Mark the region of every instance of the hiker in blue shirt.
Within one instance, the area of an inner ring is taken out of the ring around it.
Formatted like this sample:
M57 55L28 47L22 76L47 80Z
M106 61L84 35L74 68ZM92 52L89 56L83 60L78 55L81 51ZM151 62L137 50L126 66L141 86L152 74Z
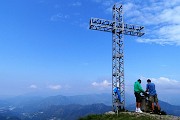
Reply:
M158 103L158 99L155 87L155 84L150 82L152 81L149 79L148 78L146 88L146 92L149 92L149 101L153 104L151 105L152 107L152 112L150 113L154 113L154 109L155 111L154 106L154 104L155 102L158 108L158 112L160 113L160 107Z

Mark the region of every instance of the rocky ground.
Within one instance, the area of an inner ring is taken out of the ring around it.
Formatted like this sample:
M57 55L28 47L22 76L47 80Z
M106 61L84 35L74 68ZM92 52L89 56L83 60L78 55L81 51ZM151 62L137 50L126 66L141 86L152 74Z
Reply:
M120 112L119 115L121 114L125 114L134 115L138 117L143 116L149 116L153 118L155 119L153 120L180 120L180 117L169 115L164 115L152 114L143 112L143 113L129 112ZM108 113L104 113L107 114L116 114L113 112L106 112Z
M161 115L146 113L145 112L141 113L129 112L125 112L123 113L133 114L139 116L151 116L155 118L157 119L155 120L180 120L180 117L169 115Z

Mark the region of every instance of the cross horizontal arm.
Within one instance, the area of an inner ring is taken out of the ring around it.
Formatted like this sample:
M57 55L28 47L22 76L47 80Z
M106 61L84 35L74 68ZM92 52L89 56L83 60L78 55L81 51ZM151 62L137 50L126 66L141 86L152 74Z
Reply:
M114 25L113 21L107 20L96 18L91 18L90 21L90 29L95 30L103 31L108 32L112 32L113 28L113 23Z
M119 32L119 34L122 34L136 36L140 37L145 34L142 31L144 27L143 26L139 26L135 25L127 24L119 22L117 22L109 20L102 19L96 18L91 18L90 21L90 29L95 30L103 31L107 32L111 32L113 33L116 28L116 32Z

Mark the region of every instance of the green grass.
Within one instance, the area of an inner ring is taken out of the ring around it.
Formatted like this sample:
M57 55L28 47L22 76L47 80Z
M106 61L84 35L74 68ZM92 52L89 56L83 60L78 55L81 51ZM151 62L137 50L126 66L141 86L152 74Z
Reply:
M127 113L122 113L124 114L114 115L104 115L106 114L98 115L89 115L85 117L78 119L81 120L158 120L158 119L152 116L142 115L137 115L139 114L135 115L131 115Z

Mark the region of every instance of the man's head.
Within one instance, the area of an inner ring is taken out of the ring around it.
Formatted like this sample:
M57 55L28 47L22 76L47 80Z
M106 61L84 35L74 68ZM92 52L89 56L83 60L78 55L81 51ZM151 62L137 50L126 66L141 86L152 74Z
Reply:
M149 79L146 81L149 83L151 83L151 80Z
M141 80L140 79L136 80L140 83L141 83Z

